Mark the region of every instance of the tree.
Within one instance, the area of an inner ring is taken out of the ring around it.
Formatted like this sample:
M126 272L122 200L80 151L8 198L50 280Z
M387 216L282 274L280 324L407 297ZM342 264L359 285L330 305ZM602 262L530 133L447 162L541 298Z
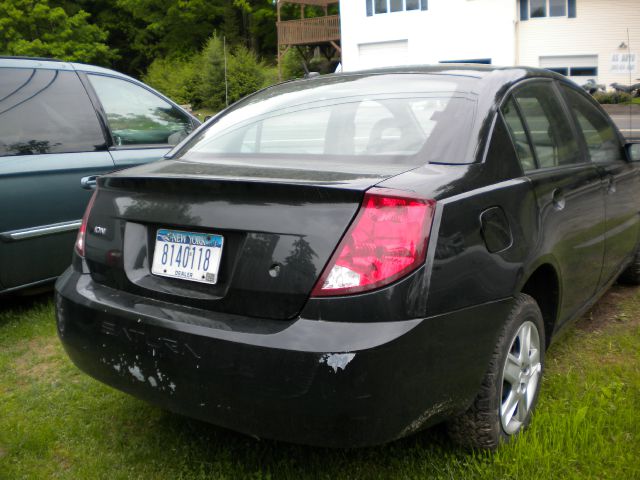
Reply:
M200 50L210 36L217 31L229 37L234 36L234 32L220 32L229 8L227 0L117 0L116 5L125 11L134 19L143 23L143 27L138 29L130 40L135 49L141 52L146 52L149 59L194 53Z
M199 96L198 103L217 110L224 108L228 102L230 104L251 93L263 87L274 80L273 75L269 75L270 71L264 63L260 61L255 53L242 45L237 46L231 51L227 48L227 59L226 86L225 82L225 63L223 41L215 34L208 42L202 53L200 70L201 74L198 84L199 88L198 92Z
M130 49L135 53L132 57L136 59L136 64L144 70L155 58L184 58L198 53L214 33L220 38L226 38L227 46L243 45L255 51L260 55L274 55L276 48L275 3L271 0L118 0L108 8L110 12L120 11L126 15L116 15L122 24L119 29L125 36ZM135 28L125 27L126 22L135 24ZM87 2L90 0L77 0L70 3ZM101 23L101 27L109 29L110 25ZM118 48L123 49L128 48L118 42ZM102 18L103 13L96 12L97 18ZM98 5L106 0L97 0ZM100 12L105 10L100 6Z
M107 64L118 55L106 44L108 34L99 27L89 23L89 14L81 9L70 17L63 8L50 6L48 0L3 0L0 4L0 53L11 55L55 57L63 60Z
M114 0L49 0L51 6L61 6L69 15L73 15L82 10L89 13L92 22L108 34L108 45L114 50L118 52L118 57L113 59L108 66L128 74L139 77L149 65L150 59L148 51L137 49L133 41L138 32L144 29L147 25L145 21L135 18L122 8L118 7Z
M143 77L143 81L152 86L177 102L181 104L199 104L197 91L199 78L200 55L195 57L186 59L178 58L159 58L154 60Z
M259 60L254 52L241 45L235 49L233 53L228 60L227 76L228 78L228 99L230 104L240 99L245 96L258 90L264 86L265 82L265 65Z
M242 33L245 45L257 53L261 56L274 56L276 52L277 39L276 24L276 13L275 2L271 0L234 0L234 5L239 8L242 15Z
M198 83L197 96L199 101L197 102L215 109L222 109L226 105L225 98L225 92L224 53L223 40L214 34L208 41L202 52L200 71L200 77Z

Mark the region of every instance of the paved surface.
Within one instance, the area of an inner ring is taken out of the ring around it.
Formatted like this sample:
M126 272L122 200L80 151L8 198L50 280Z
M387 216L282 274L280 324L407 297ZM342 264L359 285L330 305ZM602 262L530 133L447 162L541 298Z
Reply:
M628 138L636 140L640 140L640 104L635 104L630 107L626 105L603 105L603 107L611 117L624 135Z
M630 114L617 114L611 115L611 117L621 131L627 138L631 138L640 140L640 114L634 111L630 118Z

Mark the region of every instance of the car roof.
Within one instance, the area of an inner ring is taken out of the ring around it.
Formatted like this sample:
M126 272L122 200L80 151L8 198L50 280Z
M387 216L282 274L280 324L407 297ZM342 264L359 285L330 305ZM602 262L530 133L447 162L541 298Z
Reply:
M0 56L0 68L33 68L76 71L92 73L105 74L135 81L135 79L116 71L102 67L83 63L68 62L56 59L40 57Z
M484 64L466 63L441 63L443 64L423 65L414 65L383 67L351 72L343 72L344 74L355 73L367 73L371 74L380 73L451 73L466 74L470 76L485 77L496 71L507 71L516 72L520 75L524 72L537 76L542 72L547 73L548 70L539 68L523 66L500 66Z
M364 70L350 71L321 76L313 77L306 79L294 80L294 82L331 82L331 77L391 75L398 74L418 74L463 77L476 79L474 93L485 94L483 95L507 91L512 85L529 78L544 78L555 79L567 83L573 83L565 77L552 71L540 68L521 66L508 67L477 64L462 64L449 63L434 65L416 65L388 67Z

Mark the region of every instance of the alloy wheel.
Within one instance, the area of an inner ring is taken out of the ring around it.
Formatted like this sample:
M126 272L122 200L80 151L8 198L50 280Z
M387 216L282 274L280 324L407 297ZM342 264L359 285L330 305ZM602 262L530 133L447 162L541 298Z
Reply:
M511 342L502 373L502 388L500 412L500 417L503 430L509 435L516 433L522 426L526 420L533 405L536 395L542 369L540 349L540 339L538 329L534 323L526 321L519 328Z

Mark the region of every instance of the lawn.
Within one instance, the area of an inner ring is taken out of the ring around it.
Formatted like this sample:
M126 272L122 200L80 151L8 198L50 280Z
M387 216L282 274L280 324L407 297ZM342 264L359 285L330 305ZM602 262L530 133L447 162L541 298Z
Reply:
M616 286L550 349L541 398L532 427L516 441L491 454L466 452L453 446L439 427L385 446L355 450L333 450L303 447L250 438L164 411L106 387L79 372L66 357L56 337L51 295L28 299L0 300L0 479L93 478L123 479L246 478L257 479L438 478L531 479L568 478L627 479L640 477L640 289Z
M201 108L203 109L198 109L193 111L192 113L202 122L204 122L207 117L212 116L219 112L206 108Z

